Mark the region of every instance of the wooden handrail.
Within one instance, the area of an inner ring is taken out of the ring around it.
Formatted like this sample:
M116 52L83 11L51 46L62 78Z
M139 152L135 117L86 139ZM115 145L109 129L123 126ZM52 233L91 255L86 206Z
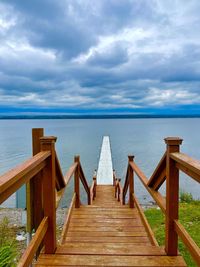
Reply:
M200 183L200 161L192 158L183 153L179 153L181 152L177 153L172 153L170 154L170 158L174 160L176 163L176 167L188 175L195 180Z
M134 201L138 210L141 220L142 220L146 230L150 239L151 244L154 246L159 246L157 241L151 228L148 222L140 205L138 200L135 195L134 193L133 195Z
M22 185L26 183L38 173L46 166L46 159L51 155L49 151L44 151L39 153L13 169L4 174L0 177L0 204L5 201L8 197L18 190Z
M35 254L39 247L42 241L43 240L48 228L48 217L44 217L41 222L36 232L29 245L26 249L21 258L17 266L20 267L28 267L31 263Z
M65 182L66 186L67 186L71 178L74 174L76 169L77 169L78 163L76 162L72 164L67 172L64 177Z
M64 188L65 188L66 185L65 180L63 176L63 174L61 168L60 163L57 156L57 154L55 151L55 155L56 171L56 188L58 191Z
M126 174L124 185L123 190L123 204L125 204L126 195L128 190L129 182L129 171L130 167L128 163Z
M93 181L92 184L90 188L90 203L91 205L96 196L96 177L93 177Z
M184 154L179 152L179 147L183 140L179 138L170 138L172 137L164 139L167 145L167 150L161 159L158 165L149 180L147 178L135 163L129 161L127 171L124 187L124 198L127 191L129 184L129 168L131 168L137 175L147 190L148 191L164 213L166 218L166 229L165 248L167 255L177 255L178 241L177 236L181 236L180 237L188 249L198 266L200 265L200 249L190 236L185 229L178 220L178 187L179 175L178 170L182 171L198 182L200 182L200 162ZM166 199L157 191L165 180L166 179L166 184L167 190ZM135 204L138 208L138 202L134 194L133 195ZM156 240L152 240L153 243Z
M147 190L156 202L160 208L161 208L164 213L166 212L166 201L164 197L157 191L153 189L148 186L148 180L146 176L144 174L139 168L136 164L135 162L131 162L130 165L133 170L137 175L138 177L141 181Z
M199 267L200 265L200 249L188 233L182 225L178 220L174 220L175 228L176 231L179 236L182 240L185 245L189 251L193 258L196 262Z
M85 190L87 194L88 199L88 203L90 206L90 188L85 177L81 164L79 162L80 177L80 179Z
M165 152L152 175L148 181L148 186L154 189L154 190L158 190L162 185L164 182L166 178L166 152Z

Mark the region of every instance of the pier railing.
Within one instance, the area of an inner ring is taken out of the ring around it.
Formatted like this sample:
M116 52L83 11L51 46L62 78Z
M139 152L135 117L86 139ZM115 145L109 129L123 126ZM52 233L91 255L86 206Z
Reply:
M144 186L161 209L165 216L165 250L167 255L176 256L178 253L178 236L180 237L199 267L200 265L200 249L183 226L178 220L179 200L179 170L180 170L195 180L200 183L200 162L180 152L180 146L183 140L179 138L166 138L165 141L167 147L165 152L154 172L149 180L137 165L134 161L134 156L128 156L128 167L123 188L119 180L114 172L115 190L118 200L125 204L126 200L126 195L129 188L129 205L132 209L134 205L138 206L138 202L134 190L134 173L137 175ZM166 179L166 197L163 197L158 191L158 190Z
M67 172L65 176L63 176L55 149L56 137L51 136L47 137L43 136L43 129L33 129L33 156L22 164L9 171L0 177L0 204L4 202L7 198L17 191L22 185L27 184L27 201L27 222L29 231L36 230L36 232L29 245L25 251L18 265L20 267L28 266L31 263L36 252L39 253L39 251L44 245L44 252L48 254L50 253L54 253L56 249L56 209L72 176L74 175L74 194L71 205L75 205L75 208L79 208L81 204L80 197L80 181L81 181L86 192L89 205L95 196L96 184L94 179L91 188L89 187L81 165L79 156L75 156L74 162Z

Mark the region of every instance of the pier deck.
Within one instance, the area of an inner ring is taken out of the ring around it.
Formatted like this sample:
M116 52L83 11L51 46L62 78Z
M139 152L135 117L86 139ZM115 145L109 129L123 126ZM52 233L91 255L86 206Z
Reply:
M110 141L109 136L104 136L101 148L100 156L97 173L97 184L100 185L108 185L113 183L113 168L111 152Z

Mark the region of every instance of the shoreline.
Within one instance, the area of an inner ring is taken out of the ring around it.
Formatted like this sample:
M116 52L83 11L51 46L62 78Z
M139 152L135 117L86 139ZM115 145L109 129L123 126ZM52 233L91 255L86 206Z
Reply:
M12 227L21 228L25 228L26 226L26 210L21 208L7 208L1 207L0 210L0 223L2 222L5 217L7 217L9 222L9 226ZM59 228L62 226L63 226L65 219L67 213L68 207L64 208L58 208L56 212L56 223ZM150 202L150 203L143 205L141 205L144 210L151 208L157 208L159 207L155 204Z

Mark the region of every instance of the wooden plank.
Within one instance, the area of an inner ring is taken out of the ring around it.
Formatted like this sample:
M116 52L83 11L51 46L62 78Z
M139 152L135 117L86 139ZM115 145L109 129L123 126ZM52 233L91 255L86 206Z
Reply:
M117 232L124 231L122 232L129 231L144 231L144 226L141 224L133 227L129 226L120 225L106 226L102 226L102 225L97 227L96 225L87 227L85 226L69 226L69 231L79 231L96 232L94 231L101 232Z
M56 187L58 191L60 190L66 186L64 177L62 171L59 160L58 159L57 153L55 151L55 157L56 173Z
M65 238L69 227L71 217L72 213L75 203L76 196L74 192L72 199L72 200L69 207L66 218L65 217L65 221L61 235L60 242L60 244L63 244Z
M152 175L147 184L148 186L153 188L154 190L158 190L164 182L166 178L166 152L165 152L157 166L154 171Z
M38 163L39 164L27 172L24 176L23 174L21 177L19 173L18 180L16 182L9 186L4 190L0 193L0 205L3 202L10 196L14 193L23 185L30 181L30 179L34 177L44 169L47 163L46 164L46 159L45 161ZM1 191L1 187L0 185L0 189Z
M116 237L114 236L118 237L122 236L127 237L135 237L148 236L146 232L147 231L129 231L132 229L127 229L127 231L126 232L122 231L114 232L104 232L102 231L96 232L80 231L82 232L74 231L68 231L67 236L70 237L75 237L79 236L82 237L86 236L95 237Z
M187 175L194 179L195 181L199 182L200 177L199 174L196 173L186 167L182 165L180 164L182 163L177 163L175 164L176 168L177 168L183 172Z
M147 220L141 207L140 206L139 202L134 194L133 195L134 201L139 212L141 219L146 230L148 234L150 241L153 246L158 246L158 243L150 226Z
M76 162L72 164L67 172L64 177L65 182L66 186L67 186L71 178L75 172L76 169L78 165L78 163Z
M175 161L171 159L170 153L179 152L180 146L181 142L182 144L182 139L178 138L167 138L166 137L165 142L167 146L167 152L166 157L167 161L166 170L166 203L165 226L165 248L167 255L174 256L178 255L178 236L175 230L174 224L174 220L178 219L178 214L179 192L179 172L175 165Z
M134 245L130 243L92 243L92 245L88 243L69 243L71 242L67 243L63 246L58 247L57 251L56 249L56 254L68 254L68 255L72 254L77 255L75 254L82 255L118 255L116 256L123 255L144 255L142 256L151 255L156 255L160 256L162 255L166 255L166 254L163 248L157 247L138 245Z
M185 245L189 251L192 256L194 260L197 264L197 266L200 266L200 248L198 246L191 237L182 225L176 220L174 221L175 225L175 229L177 233L182 240Z
M170 158L172 159L184 167L186 167L182 169L186 172L187 175L187 170L190 171L196 175L190 176L198 182L200 183L200 161L198 160L196 160L191 157L190 157L183 153L177 152L175 152L170 154Z
M57 209L62 198L65 192L65 189L67 188L64 188L60 189L60 191L56 191L56 209Z
M75 169L74 176L74 192L76 193L75 197L76 195L75 204L75 208L79 208L80 206L80 182L79 178L80 174L80 158L79 156L75 156L74 159L74 163L77 163L77 168Z
M44 216L43 212L42 201L42 172L40 172L34 177L35 178L30 180L31 194L32 214L32 223L33 221L32 229L37 229ZM33 128L32 131L32 152L33 156L40 152L40 138L44 136L44 129L42 128Z
M134 236L130 237L122 236L118 237L116 236L112 237L109 236L105 237L97 237L99 238L95 239L95 243L105 242L110 243L110 242L123 243L150 243L148 237L143 237ZM85 237L79 236L75 236L71 237L66 235L65 242L90 242L90 243L94 242L94 237L86 236Z
M96 218L115 219L126 218L124 219L134 218L137 216L133 214L119 214L115 213L117 214L101 214L95 215ZM78 215L74 214L72 216L73 219L78 219L76 220L83 218L83 219L86 218L92 218L95 216L93 215L82 214Z
M56 137L51 136L49 137L43 137L40 139L41 143L41 150L44 151L50 151L51 155L46 166L43 171L43 198L44 216L47 216L49 220L49 226L47 230L47 232L44 239L45 253L54 253L56 248L56 202L55 193L56 189L55 174L55 147Z
M70 224L71 227L82 226L89 227L94 225L94 226L98 227L102 225L105 226L123 226L130 227L139 226L143 225L141 221L142 220L111 220L106 221L102 219L103 220L93 222L76 220L77 221L71 221Z
M97 176L97 183L98 185L103 184L108 184L112 185L113 183L113 173L112 160L110 144L109 136L104 136L103 139L101 148L100 157L98 165Z
M17 266L20 267L28 267L31 263L35 254L41 243L47 231L48 225L48 217L45 217L40 224L36 232L28 246L22 256Z
M73 214L76 215L82 215L87 214L93 216L97 215L98 214L104 215L113 214L124 214L124 215L126 214L136 216L140 215L139 214L137 210L138 209L122 209L118 210L110 209L105 210L99 209L89 209L85 211L80 208L81 209L78 209L74 210Z
M13 169L0 176L0 204L5 200L2 196L4 192L8 189L9 189L10 194L14 193L16 190L20 188L23 184L28 182L31 178L41 171L41 167L42 169L46 163L44 163L46 159L50 156L50 152L46 151L47 152L41 152L26 161L22 164L19 165ZM37 170L38 167L38 172ZM12 188L13 185L13 190Z
M148 180L141 170L139 168L135 163L136 162L131 162L130 165L136 173L139 178L147 190L151 195L158 205L162 210L165 215L166 209L166 202L163 196L158 192L154 190L147 185L148 184Z
M55 254L57 255L41 255L38 264L35 266L40 266L44 265L49 266L128 266L166 266L177 266L182 267L186 265L182 257L178 256L177 257L163 256L116 256L118 255L113 256L109 255L110 256L94 255L61 255Z
M85 176L82 168L81 164L79 165L80 175L80 179L84 188L86 193L87 193L88 203L88 205L92 204L90 202L90 189Z

